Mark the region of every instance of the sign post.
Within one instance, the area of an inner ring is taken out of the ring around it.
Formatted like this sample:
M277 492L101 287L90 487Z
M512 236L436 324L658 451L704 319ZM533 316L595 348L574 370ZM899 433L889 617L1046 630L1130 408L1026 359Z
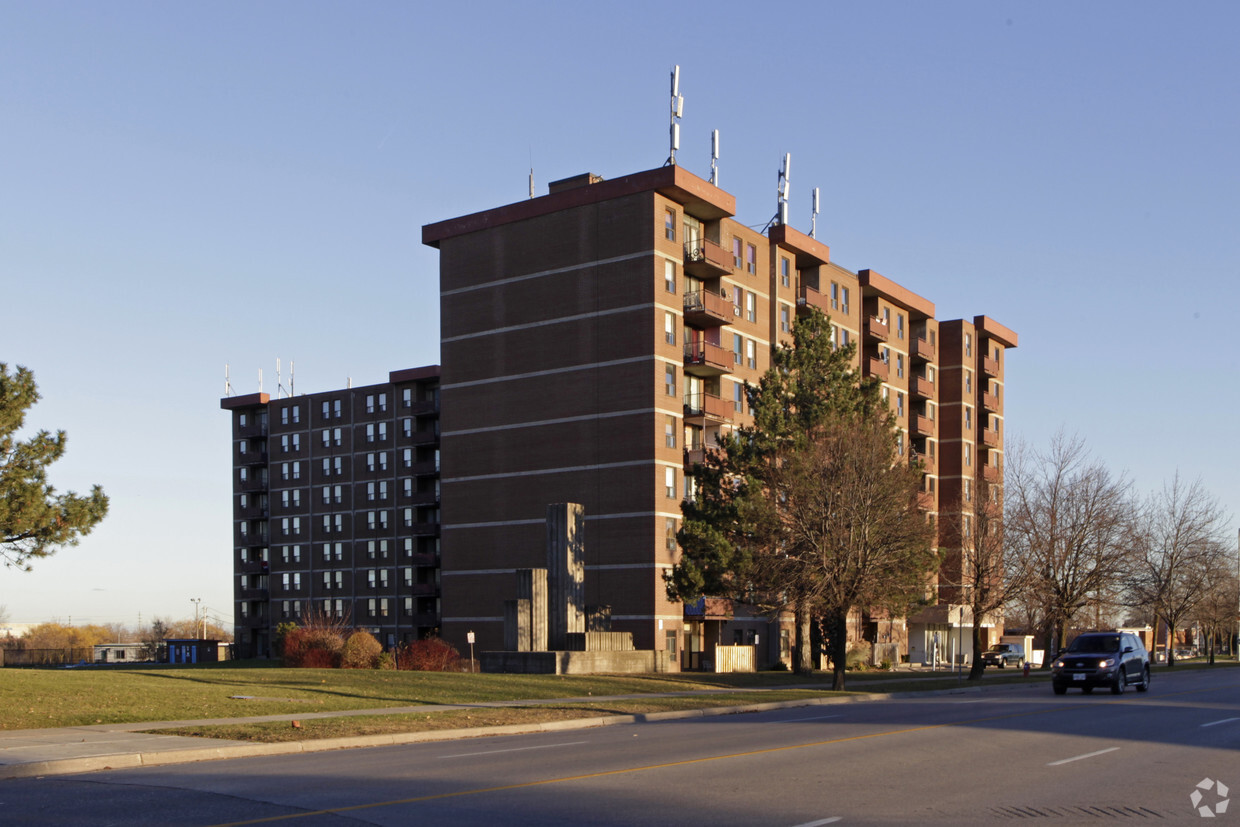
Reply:
M475 634L472 630L467 633L467 641L470 647L471 674L475 671L474 662L474 652Z

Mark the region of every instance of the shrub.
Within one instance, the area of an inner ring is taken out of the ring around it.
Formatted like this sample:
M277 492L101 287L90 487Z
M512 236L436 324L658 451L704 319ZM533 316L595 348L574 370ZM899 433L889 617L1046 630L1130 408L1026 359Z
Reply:
M857 669L865 669L870 660L871 648L869 643L865 641L856 641L848 647L846 657L846 668Z
M381 670L392 670L396 669L396 664L395 659L390 652L385 651L380 653L377 663L377 668Z
M343 668L364 669L372 669L376 667L380 656L383 652L381 643L368 632L359 630L352 633L344 643L340 655L340 663Z
M302 626L297 628L286 634L283 640L283 658L285 665L292 667L311 668L334 668L339 666L341 653L344 645L343 636L336 630Z
M461 657L458 651L449 644L438 638L429 638L405 644L398 649L396 659L397 669L420 671L460 671Z

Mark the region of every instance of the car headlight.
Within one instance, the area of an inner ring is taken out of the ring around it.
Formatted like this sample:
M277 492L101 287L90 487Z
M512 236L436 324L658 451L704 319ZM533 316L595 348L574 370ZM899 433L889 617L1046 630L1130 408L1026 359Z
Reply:
M1058 660L1052 665L1056 669L1062 669L1065 665L1063 660Z
M1107 658L1099 661L1099 668L1107 668L1111 667L1115 665L1115 659L1111 658Z

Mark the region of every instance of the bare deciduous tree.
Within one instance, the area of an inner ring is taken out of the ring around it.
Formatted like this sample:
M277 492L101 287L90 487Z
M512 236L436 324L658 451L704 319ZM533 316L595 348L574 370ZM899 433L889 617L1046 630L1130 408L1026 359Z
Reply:
M1222 556L1222 533L1225 526L1225 513L1215 498L1204 489L1199 480L1187 486L1177 473L1171 482L1150 497L1142 513L1138 538L1140 555L1129 586L1134 604L1150 606L1168 630L1167 663L1174 666L1175 633L1202 599L1209 585L1210 572Z
M1052 636L1050 654L1063 648L1072 618L1092 604L1102 600L1114 584L1126 582L1132 572L1134 507L1127 478L1114 476L1102 463L1092 459L1082 440L1060 432L1043 453L1021 445L1009 449L1006 470L1005 530L1013 552L1027 569L1030 596L1043 604Z

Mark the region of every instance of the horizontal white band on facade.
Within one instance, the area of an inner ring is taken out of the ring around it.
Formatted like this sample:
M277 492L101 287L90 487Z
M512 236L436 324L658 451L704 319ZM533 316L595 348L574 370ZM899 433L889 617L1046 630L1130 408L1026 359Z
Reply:
M633 563L631 564L610 564L596 565L586 564L584 568L588 571L623 570L656 569L669 569L673 567L671 563ZM454 570L450 571L441 570L441 577L452 576L473 576L505 575L514 573L518 567L491 569Z
M441 532L463 529L505 527L536 525L545 525L546 519L525 519L523 520L504 520L448 524L441 525ZM665 512L661 511L649 512L635 512L591 515L587 513L585 517L586 521L617 519L679 518L683 515L679 512Z
M589 370L645 362L665 362L669 364L678 365L683 364L677 361L644 354L644 355L622 359L573 365L558 368L511 375L491 377L475 380L445 384L441 386L441 390L453 389L513 381L517 381L574 372L584 370Z
M557 425L590 420L630 416L647 415L651 413L674 413L658 408L641 408L621 411L614 411L551 419L521 422L504 425L467 429L443 431L440 437L472 435L480 433ZM680 415L679 410L675 415Z
M441 479L441 484L539 476L553 474L568 473L650 465L683 468L683 462L678 463L652 459L623 462L541 469L527 471L445 478Z
M497 287L550 276L560 275L607 265L646 258L666 257L649 250L644 250L639 252L603 259L580 263L560 268L555 268L487 282L480 284L448 290L441 290L441 296L447 296L460 294Z
M555 318L504 327L487 329L467 334L441 339L441 345L458 341L466 341L475 340L484 336L501 334L545 327L561 324L594 319L604 316L635 312L642 312L649 313L651 309L651 304L640 304Z
M455 617L441 616L442 622L457 622L461 623L470 622L503 622L504 618L501 616L494 617L484 616L477 616Z

